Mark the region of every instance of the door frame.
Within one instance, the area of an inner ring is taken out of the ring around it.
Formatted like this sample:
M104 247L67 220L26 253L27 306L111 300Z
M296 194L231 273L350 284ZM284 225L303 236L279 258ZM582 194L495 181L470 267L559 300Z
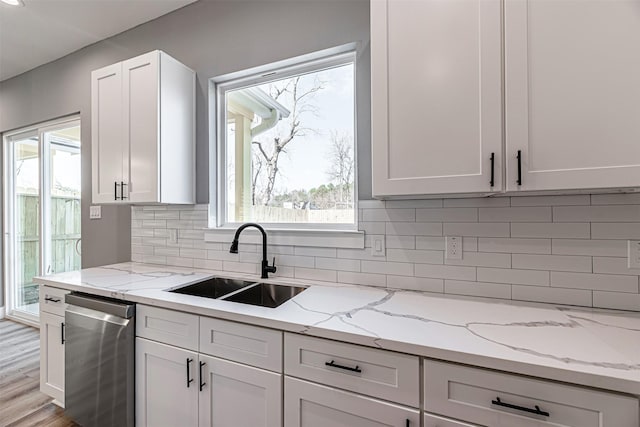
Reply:
M45 270L45 250L51 250L46 238L50 232L49 227L44 224L50 219L48 215L43 213L49 204L48 194L50 196L50 164L42 160L50 153L49 145L45 143L44 133L75 126L81 126L81 115L77 113L72 115L36 124L11 131L2 134L2 174L4 183L2 187L2 277L4 284L4 295L5 317L32 326L39 327L39 316L32 315L15 309L15 292L14 288L15 270L10 264L15 261L11 255L15 253L15 243L13 238L15 223L13 204L14 197L14 182L13 165L14 157L13 144L9 141L21 137L31 137L36 136L38 140L39 178L39 207L38 213L39 237L39 243L38 275L42 275Z

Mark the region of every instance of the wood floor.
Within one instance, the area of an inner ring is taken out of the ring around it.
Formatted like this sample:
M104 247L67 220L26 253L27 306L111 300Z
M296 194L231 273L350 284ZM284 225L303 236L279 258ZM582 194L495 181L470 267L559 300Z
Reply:
M78 426L74 422L65 417L63 411L58 407L51 403L52 399L39 391L39 330L34 328L6 320L0 320L0 427L65 427Z

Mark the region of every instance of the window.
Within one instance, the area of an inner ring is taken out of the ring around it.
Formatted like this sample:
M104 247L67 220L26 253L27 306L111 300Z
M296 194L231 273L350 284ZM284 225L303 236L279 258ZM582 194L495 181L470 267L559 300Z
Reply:
M245 222L258 222L271 228L300 229L333 229L356 230L355 95L355 56L353 51L291 65L261 69L259 73L218 81L216 85L217 109L218 155L217 211L214 225L219 227L232 226Z

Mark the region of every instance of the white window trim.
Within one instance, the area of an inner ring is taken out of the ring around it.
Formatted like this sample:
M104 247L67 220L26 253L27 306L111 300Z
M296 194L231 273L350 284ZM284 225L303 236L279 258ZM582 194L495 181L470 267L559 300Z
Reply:
M238 72L227 74L209 80L209 93L210 191L208 230L205 240L212 242L227 242L232 240L234 231L242 223L224 223L226 202L226 168L219 165L218 160L225 157L226 146L218 141L225 141L225 128L218 127L218 123L224 123L226 119L226 111L223 94L227 91L297 75L350 63L354 63L354 80L357 73L356 57L357 43L352 43ZM260 223L268 231L270 244L323 247L364 248L364 232L358 230L359 214L358 208L357 115L354 110L354 224L286 224ZM354 106L357 112L356 85L354 81ZM252 241L254 237L250 232L247 236L248 242Z

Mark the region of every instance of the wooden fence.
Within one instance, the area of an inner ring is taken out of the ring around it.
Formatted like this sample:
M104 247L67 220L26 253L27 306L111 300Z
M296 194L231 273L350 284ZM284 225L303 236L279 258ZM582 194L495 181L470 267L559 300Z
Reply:
M16 275L17 284L22 293L18 298L26 304L37 302L38 296L37 285L32 282L33 277L39 274L38 268L39 260L39 219L38 215L39 199L37 195L19 194L16 203L16 228L17 234L16 253L12 255L18 259ZM80 199L65 197L51 197L51 231L52 235L51 248L51 270L42 274L74 270L81 268L81 257L76 251L76 242L81 236L80 232L81 228Z

